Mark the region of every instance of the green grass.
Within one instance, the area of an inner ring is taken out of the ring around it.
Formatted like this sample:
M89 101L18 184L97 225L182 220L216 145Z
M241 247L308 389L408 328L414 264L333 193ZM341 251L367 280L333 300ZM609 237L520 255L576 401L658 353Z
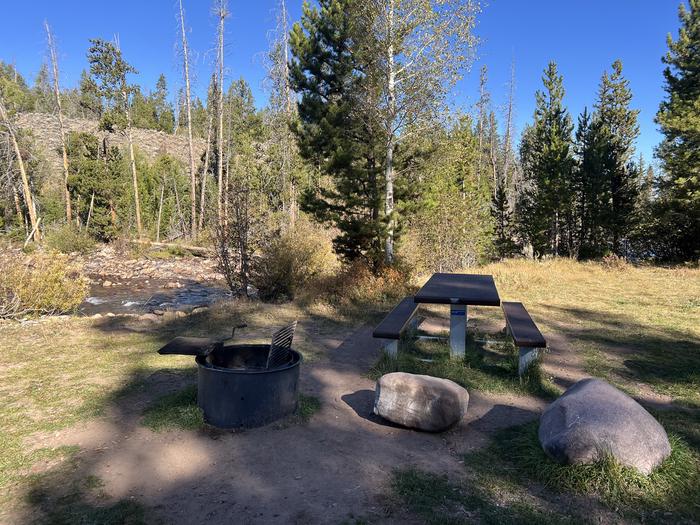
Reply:
M698 456L683 440L671 433L670 439L672 447L671 456L648 476L644 476L635 470L621 465L609 457L591 465L562 465L550 459L542 450L537 436L538 422L499 431L495 436L491 445L485 449L465 456L465 463L476 475L482 484L488 484L496 480L506 480L525 488L534 482L556 492L592 496L609 508L626 516L646 521L663 521L671 523L680 520L700 520L700 511L697 496L700 491L700 476Z
M91 524L110 525L144 525L154 522L152 518L147 518L144 506L131 499L124 499L109 503L103 489L104 484L100 478L92 475L79 479L72 470L76 470L75 461L47 473L33 476L29 480L29 488L25 500L32 508L32 523L55 525Z
M192 385L178 392L161 397L145 410L142 423L146 427L156 432L178 429L183 430L196 430L204 427L204 421L202 412L197 405L196 399L197 391L196 386Z
M560 392L544 376L538 362L533 363L520 381L518 374L518 350L501 335L490 335L490 340L487 344L475 343L474 339L482 339L484 334L470 334L470 341L464 358L452 358L447 343L435 340L416 340L410 332L401 342L401 348L396 358L383 354L375 364L370 372L370 378L376 379L387 373L400 371L410 373L427 375L449 379L470 390L475 389L483 392L529 394L547 398L555 398Z
M299 394L298 407L295 415L296 415L301 423L307 423L312 417L316 413L321 409L321 401L316 397L303 394Z
M532 502L522 498L511 499L468 482L450 482L447 477L421 471L414 468L394 470L392 480L392 492L398 499L402 507L406 507L419 516L428 524L442 525L479 523L496 525L519 524L566 524L575 522L567 517L537 506Z

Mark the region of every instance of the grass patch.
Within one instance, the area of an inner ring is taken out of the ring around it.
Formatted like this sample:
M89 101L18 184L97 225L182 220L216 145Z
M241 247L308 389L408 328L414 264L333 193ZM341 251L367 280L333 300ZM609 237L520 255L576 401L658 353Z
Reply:
M204 427L204 421L202 412L197 405L197 387L193 385L178 392L163 396L145 410L142 424L155 432L160 432L177 429L182 430L196 430Z
M452 483L445 477L410 468L393 471L392 492L402 503L428 523L437 525L479 523L499 525L504 524L561 524L574 523L568 518L540 508L521 498L505 501L497 495L490 493L482 487L467 483Z
M300 423L307 423L311 418L315 414L321 409L321 401L316 397L303 394L299 394L298 405L294 417L297 418Z
M700 477L698 457L683 440L674 435L670 435L672 455L648 477L609 458L590 465L562 465L550 459L542 450L537 436L538 422L498 431L491 445L483 450L465 456L465 464L474 469L481 482L486 483L504 479L520 485L536 482L548 489L553 489L560 492L593 496L610 509L644 521L677 521L682 519L700 520L700 507L697 502L697 495L700 490Z
M384 353L370 371L370 377L375 380L385 374L398 371L444 378L454 381L469 390L473 389L487 392L531 394L546 398L555 398L560 392L544 376L538 362L532 364L521 381L518 376L518 349L505 339L493 339L485 344L474 342L475 337L470 334L470 341L463 359L451 357L448 344L435 340L417 340L409 333L401 342L401 349L395 359Z
M24 501L32 508L33 522L50 525L93 524L108 525L145 525L154 521L148 519L144 506L131 499L124 499L111 503L106 503L107 496L103 492L104 483L98 476L90 475L80 480L72 470L78 469L75 461L46 474L34 476L29 481L29 490Z

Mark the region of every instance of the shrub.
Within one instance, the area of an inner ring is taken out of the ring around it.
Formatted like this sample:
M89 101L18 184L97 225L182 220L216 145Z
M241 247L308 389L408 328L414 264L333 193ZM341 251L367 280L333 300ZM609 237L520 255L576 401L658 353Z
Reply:
M300 219L294 229L290 229L274 239L264 248L261 256L255 263L254 283L263 299L286 298L292 299L314 282L331 274L338 266L338 261L332 249L332 244L326 233L319 230L304 219Z
M33 255L24 258L18 253L10 253L0 258L0 263L3 267L3 271L0 275L0 318L14 318L27 315L56 314L74 312L88 294L88 281L80 275L79 268L70 262L67 256L54 252L37 252Z
M86 232L79 231L73 226L69 224L65 224L47 229L45 233L45 243L48 248L65 254L72 253L87 253L93 249L95 245L95 240Z
M363 315L372 314L374 310L384 309L388 305L392 305L405 296L415 291L411 284L410 272L399 263L395 266L373 269L367 261L356 260L333 274L312 284L305 292L305 300L310 301L317 300L335 307L350 315L358 314Z
M619 256L615 254L608 254L602 258L601 263L604 269L612 271L623 270L628 268L628 263L624 258Z

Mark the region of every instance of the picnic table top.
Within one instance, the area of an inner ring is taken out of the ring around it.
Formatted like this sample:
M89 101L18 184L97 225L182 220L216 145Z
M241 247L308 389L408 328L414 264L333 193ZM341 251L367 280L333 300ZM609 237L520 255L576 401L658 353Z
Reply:
M435 273L416 294L414 298L416 303L452 304L486 306L500 306L500 299L492 275L468 274Z

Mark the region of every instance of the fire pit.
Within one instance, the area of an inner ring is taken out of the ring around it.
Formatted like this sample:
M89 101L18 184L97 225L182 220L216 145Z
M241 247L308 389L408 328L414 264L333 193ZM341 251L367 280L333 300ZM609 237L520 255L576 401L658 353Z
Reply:
M198 368L198 381L197 398L199 407L203 410L205 422L221 428L251 428L264 425L289 415L295 411L297 406L299 373L302 357L296 350L288 349L288 360L273 368L266 368L270 345L242 345L225 346L209 355L196 357Z
M194 355L198 368L197 401L207 423L220 428L252 428L265 425L293 413L297 407L300 364L302 360L301 354L290 347L296 323L275 333L271 344L240 344L224 345L224 341L218 341L200 338L178 337L159 350L160 354Z

